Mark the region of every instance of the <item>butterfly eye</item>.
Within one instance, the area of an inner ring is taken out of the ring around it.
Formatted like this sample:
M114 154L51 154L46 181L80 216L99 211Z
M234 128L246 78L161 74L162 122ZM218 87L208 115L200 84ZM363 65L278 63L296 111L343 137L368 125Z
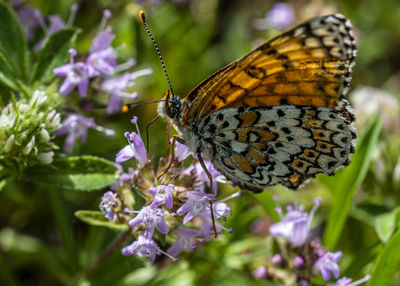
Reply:
M167 114L170 118L174 118L179 115L182 106L180 98L176 96L175 96L170 100L169 100L166 102L167 106Z

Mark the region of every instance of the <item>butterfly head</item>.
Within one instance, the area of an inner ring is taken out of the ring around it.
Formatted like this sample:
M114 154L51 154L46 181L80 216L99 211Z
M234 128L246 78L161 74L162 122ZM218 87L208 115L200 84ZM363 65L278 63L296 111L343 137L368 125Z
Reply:
M166 93L165 93L163 98L164 100L159 104L158 111L160 115L174 119L179 116L180 112L181 112L182 104L181 100L178 96L172 95L171 94L169 90L168 89Z

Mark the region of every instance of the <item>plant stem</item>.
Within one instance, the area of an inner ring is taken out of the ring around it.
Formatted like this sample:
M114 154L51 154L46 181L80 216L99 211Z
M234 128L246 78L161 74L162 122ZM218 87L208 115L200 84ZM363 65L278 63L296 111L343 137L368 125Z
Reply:
M93 263L89 265L78 274L73 280L70 285L73 286L77 286L82 279L89 274L94 270L104 261L117 249L121 247L121 246L131 234L131 230L128 230L124 232L109 246Z

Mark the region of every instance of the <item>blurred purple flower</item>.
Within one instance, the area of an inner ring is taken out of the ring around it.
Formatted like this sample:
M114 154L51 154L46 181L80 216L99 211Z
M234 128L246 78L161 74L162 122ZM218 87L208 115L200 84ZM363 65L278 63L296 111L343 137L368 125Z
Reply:
M55 135L58 136L68 134L68 135L65 141L64 147L64 151L68 153L72 152L75 142L79 139L82 143L86 142L87 134L89 128L97 129L96 130L104 133L108 136L112 136L115 132L110 129L106 129L100 126L96 125L93 118L86 117L78 114L70 114L62 123L62 127L55 131Z
M90 53L87 59L87 63L97 70L99 72L106 75L110 75L115 72L115 68L117 64L117 51L110 45L115 36L112 32L111 26L107 28L107 29L98 33L94 40L91 48Z
M134 227L141 223L144 223L146 227L145 236L150 238L151 236L152 238L156 225L161 233L166 234L169 232L169 228L165 221L164 214L160 208L154 209L149 206L147 206L142 208L139 212L137 216L129 221L129 226Z
M160 185L154 188L149 188L149 190L148 190L151 195L155 196L150 206L154 209L163 204L164 203L167 208L170 209L173 207L173 198L172 194L175 190L174 188L175 186L171 184L167 185L169 186L161 185Z
M337 263L341 258L342 254L341 250L336 252L328 252L318 259L314 265L314 268L320 272L324 280L327 281L331 278L331 272L336 279L339 277L340 269Z
M254 278L258 279L259 280L263 280L267 278L267 276L268 272L266 267L265 266L261 266L259 267L252 273Z
M75 49L70 49L70 63L56 68L53 71L56 75L61 77L65 77L65 79L59 90L62 95L66 95L69 93L77 86L79 92L82 97L86 97L89 83L89 78L94 77L100 75L94 68L87 64L83 62L74 62L74 57L77 53Z
M19 21L25 32L26 38L28 42L32 41L34 37L34 30L38 25L39 27L40 23L39 18L43 18L39 9L33 8L27 5L23 1L19 0L14 0L12 6L15 11L16 11Z
M316 210L320 203L320 199L316 199L314 202L314 207L309 214L303 211L303 206L300 206L294 209L292 206L288 206L286 215L282 218L282 209L277 207L276 211L281 215L281 221L271 225L270 228L270 234L275 237L280 236L285 237L293 246L297 247L302 245L306 242L310 235L310 226L314 215Z
M340 279L339 280L332 284L332 283L327 284L327 286L354 286L359 285L368 281L371 277L371 275L366 275L365 277L356 281L355 280L353 283L351 278L344 277Z
M158 245L149 237L147 237L143 235L139 235L137 241L135 241L131 244L123 248L122 248L121 252L123 256L135 255L141 257L148 257L151 262L154 262L159 249Z
M277 255L273 255L271 258L271 263L277 266L280 266L281 265L283 260L281 255L279 254L275 254Z
M112 42L115 38L115 34L112 31L112 27L108 27L104 30L99 31L95 38L93 40L90 50L90 54L96 53L99 52L112 48Z
M152 73L152 69L144 69L134 72L130 72L132 73L127 72L120 76L112 78L108 78L103 81L101 85L101 90L106 92L110 94L110 97L107 109L107 112L110 114L120 111L123 104L123 98L134 99L138 98L137 92L128 93L124 91L126 88L134 86L136 79L142 76L149 75ZM132 66L132 64L129 65Z
M116 163L121 163L130 159L134 156L140 167L142 167L148 162L147 153L143 142L141 138L137 133L133 132L130 133L126 131L125 136L128 140L129 144L124 147L117 153L116 158Z
M267 29L271 26L279 30L284 30L293 25L294 21L294 13L293 9L291 5L283 2L276 2L270 11L268 11L263 19L256 19L253 24L256 29L263 30Z
M135 255L141 257L148 257L151 262L155 262L156 255L158 255L161 253L171 258L174 262L178 262L178 259L161 250L155 242L150 238L143 235L139 235L137 241L135 241L131 244L125 247L121 250L122 255L126 256Z
M200 235L200 234L199 230L187 228L181 228L176 231L176 232L179 236L177 240L173 243L167 251L169 254L176 255L188 249L191 250L195 250L196 246L195 241L196 241L196 237Z
M293 261L293 265L297 268L301 268L303 267L305 263L304 259L300 256L295 256L297 257L294 257Z
M101 199L100 205L100 209L104 214L105 218L107 218L109 220L113 220L115 215L114 210L116 208L119 206L119 203L117 199L117 194L110 191L104 193Z
M76 16L79 6L78 4L73 4L70 9L71 11L68 21L66 23L61 19L59 15L52 15L48 16L49 22L49 26L47 27L44 20L42 15L37 15L38 20L47 37L62 29L72 26ZM36 51L40 50L43 44L45 39L43 39L37 43L34 48L35 52Z

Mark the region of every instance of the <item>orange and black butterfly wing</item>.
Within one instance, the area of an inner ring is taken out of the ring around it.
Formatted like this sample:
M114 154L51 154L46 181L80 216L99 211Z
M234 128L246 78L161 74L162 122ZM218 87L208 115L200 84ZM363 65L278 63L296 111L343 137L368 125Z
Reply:
M244 57L216 72L191 91L185 99L189 105L185 113L183 123L194 122L221 109L233 107L293 105L304 106L314 106L334 108L340 99L347 93L351 78L351 70L355 60L356 48L350 21L339 14L316 18L304 23L260 46Z
M182 121L183 126L196 126L196 132L201 137L202 151L225 176L244 188L256 191L260 191L272 185L280 184L295 189L308 179L319 173L333 174L334 170L348 164L350 155L354 152L355 131L353 127L354 117L348 102L343 99L348 90L351 78L351 70L355 60L356 48L350 22L343 15L331 15L314 19L299 26L259 47L241 59L216 72L189 93L185 99L186 107Z

